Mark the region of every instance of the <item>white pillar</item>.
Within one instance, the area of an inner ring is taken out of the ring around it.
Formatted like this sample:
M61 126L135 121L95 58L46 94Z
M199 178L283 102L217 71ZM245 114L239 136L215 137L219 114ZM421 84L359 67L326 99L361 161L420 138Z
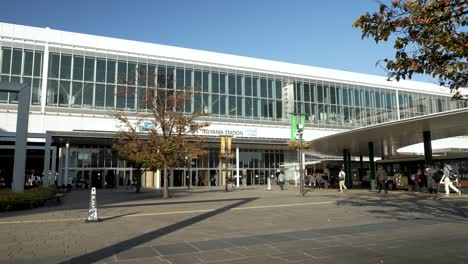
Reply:
M271 177L267 175L267 179L268 185L267 190L270 191L271 191Z
M53 185L55 184L56 166L57 149L54 145L54 147L52 147L52 154L51 158L52 160L52 164L50 172L48 176L49 176L49 185Z
M59 172L57 182L58 182L58 186L61 186L63 183L63 161L64 163L63 156L63 147L60 147L59 150Z
M239 188L240 180L239 162L239 148L237 145L236 150L236 177L237 175L236 183L236 187Z
M69 144L67 141L66 145L65 156L65 165L64 178L64 182L62 182L66 185L68 184L68 180L69 166L69 149Z
M49 186L50 162L51 142L51 138L50 136L46 134L46 138L44 151L43 174L42 182L43 186Z
M159 170L157 170L155 176L156 178L155 183L156 181L155 187L158 189L160 189L161 185L161 171Z

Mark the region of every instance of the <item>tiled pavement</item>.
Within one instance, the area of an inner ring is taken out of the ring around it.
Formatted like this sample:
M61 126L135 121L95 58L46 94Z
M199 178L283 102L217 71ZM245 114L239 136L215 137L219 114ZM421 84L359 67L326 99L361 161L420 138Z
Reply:
M385 263L468 263L468 230L466 226L468 201L465 197L435 201L426 199L424 195L401 193L393 193L387 196L371 194L365 191L354 191L344 194L328 191L311 192L304 198L298 196L295 189L291 188L285 192L267 192L262 189L249 189L227 193L201 190L176 191L173 200L163 201L154 197L154 193L149 192L129 202L119 200L113 203L112 198L117 192L101 193L103 223L85 224L79 219L87 210L78 206L87 195L78 193L70 195L63 206L0 215L0 263L175 263ZM129 197L135 197L134 193L123 193Z

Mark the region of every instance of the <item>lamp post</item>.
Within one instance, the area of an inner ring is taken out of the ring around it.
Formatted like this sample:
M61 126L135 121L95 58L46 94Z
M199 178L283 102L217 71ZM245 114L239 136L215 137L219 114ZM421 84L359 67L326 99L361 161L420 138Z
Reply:
M304 180L303 161L303 148L302 139L304 128L302 122L299 122L297 125L297 130L296 134L299 139L299 166L300 186L300 192L304 197Z

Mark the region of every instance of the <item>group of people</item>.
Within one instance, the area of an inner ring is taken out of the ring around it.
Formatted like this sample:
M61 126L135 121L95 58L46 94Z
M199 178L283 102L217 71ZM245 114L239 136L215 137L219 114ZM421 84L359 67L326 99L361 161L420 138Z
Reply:
M428 191L433 199L437 199L439 184L444 184L445 188L445 196L450 196L450 188L454 191L459 195L461 195L461 191L452 183L458 181L457 175L453 173L451 165L447 164L443 164L443 177L439 180L436 173L434 173L434 169L430 166L426 167L425 173L427 177L427 187ZM388 193L387 184L386 186L387 175L382 165L378 165L376 173L376 177L378 188L378 193L381 193L382 189L383 189L385 193ZM345 183L345 179L346 175L342 166L338 175L339 181L339 186L340 192L347 190ZM420 191L420 184L422 180L423 175L420 169L416 174L413 179L415 186L416 191Z

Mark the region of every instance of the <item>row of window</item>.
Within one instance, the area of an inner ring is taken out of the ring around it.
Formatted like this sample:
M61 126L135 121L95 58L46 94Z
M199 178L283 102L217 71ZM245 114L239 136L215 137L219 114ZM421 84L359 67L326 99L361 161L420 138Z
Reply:
M50 53L49 58L49 78L70 81L79 81L136 86L152 87L168 89L181 89L185 87L192 87L197 91L209 92L216 94L242 95L255 97L272 98L281 99L281 94L282 84L280 80L255 76L250 76L224 72L195 70L191 68L186 68L118 60L95 57L86 57L77 55Z
M292 81L286 77L265 77L254 74L242 74L211 70L195 69L191 67L178 67L169 65L135 61L50 52L49 58L46 102L47 106L136 111L147 111L147 100L156 96L165 98L176 91L185 91L185 87L192 87L196 92L190 94L191 102L187 102L183 108L186 113L204 111L216 116L239 118L280 120L285 116L283 112L283 92L292 92L294 96L294 113L306 113L310 122L317 124L356 126L378 123L464 107L468 107L466 102L450 102L448 98L412 92L399 92L398 99L394 91L347 84L310 80ZM41 81L43 58L43 51L18 48L2 47L0 57L0 81L27 82L32 84L32 104L41 104ZM14 93L0 93L0 103L17 103L17 98ZM396 116L399 109L400 117Z

